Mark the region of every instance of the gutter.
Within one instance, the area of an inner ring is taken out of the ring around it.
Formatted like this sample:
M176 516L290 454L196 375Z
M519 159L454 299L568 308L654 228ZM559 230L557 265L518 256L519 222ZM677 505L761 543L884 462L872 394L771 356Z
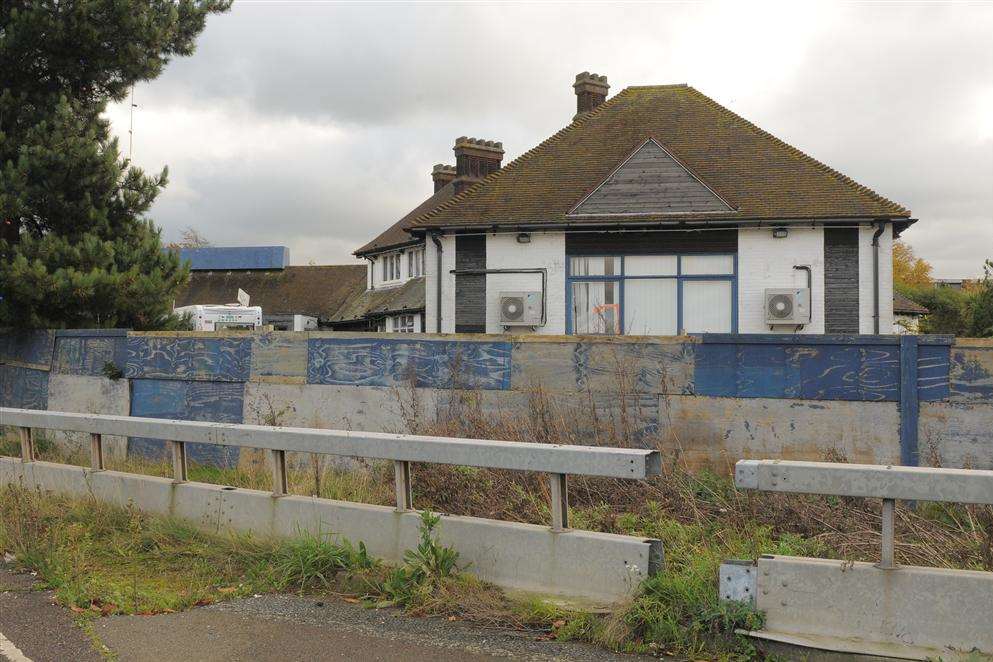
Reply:
M436 231L449 232L463 232L477 234L554 231L625 232L664 231L676 231L745 228L772 228L785 226L834 227L857 227L868 222L880 222L870 217L817 217L786 219L724 219L702 220L679 219L652 221L624 221L615 216L574 222L536 223L522 223L502 225L485 224L438 226L409 229L411 233ZM918 219L898 217L887 219L887 222L913 224Z
M440 334L442 325L442 260L443 250L438 232L432 232L430 236L436 248L436 325L435 332Z
M877 336L880 332L880 285L879 280L880 276L879 271L879 239L885 229L886 225L885 221L878 221L876 230L872 237L873 259L873 333Z

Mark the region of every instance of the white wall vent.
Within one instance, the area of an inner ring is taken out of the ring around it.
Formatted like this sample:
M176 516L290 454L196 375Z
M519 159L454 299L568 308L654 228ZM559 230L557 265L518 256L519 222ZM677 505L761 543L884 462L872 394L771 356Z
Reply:
M800 325L809 324L811 320L810 290L806 288L799 288L777 289L770 288L765 290L765 316L767 325Z
M499 296L500 314L500 323L504 326L530 326L534 327L542 325L542 294L538 291L529 291L527 292L500 292Z

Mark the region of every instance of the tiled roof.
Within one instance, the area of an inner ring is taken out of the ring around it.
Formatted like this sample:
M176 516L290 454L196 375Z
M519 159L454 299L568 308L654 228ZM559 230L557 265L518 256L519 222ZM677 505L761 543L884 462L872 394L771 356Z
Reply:
M916 303L898 292L894 292L893 299L893 312L899 314L925 315L931 312L927 308Z
M235 302L239 287L250 295L250 304L261 306L264 314L301 314L327 320L351 297L366 290L367 269L365 265L328 265L324 266L289 266L281 270L194 271L186 288L177 295L175 306L202 304L221 304Z
M894 218L908 220L911 212L767 133L686 84L662 86L629 87L474 186L419 217L410 227L510 226L573 223L605 223L688 220L729 221L772 219ZM629 156L650 137L734 208L723 212L610 216L569 216L570 211L613 172Z
M330 322L345 322L370 318L393 313L416 311L423 310L425 306L425 280L422 276L407 281L400 286L363 291L355 294L330 318Z
M352 254L359 256L401 246L412 242L416 239L405 230L413 221L424 214L433 210L453 197L455 193L455 186L453 182L449 183L431 196L370 242L358 249Z

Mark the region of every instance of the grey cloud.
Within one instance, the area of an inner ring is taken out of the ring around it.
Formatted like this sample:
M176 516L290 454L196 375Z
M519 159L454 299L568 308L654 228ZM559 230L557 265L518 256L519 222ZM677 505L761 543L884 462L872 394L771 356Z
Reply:
M172 237L185 225L196 225L217 243L288 243L296 261L338 262L429 194L431 164L451 161L453 137L464 134L503 140L510 160L568 123L574 111L571 77L584 68L609 75L613 93L630 84L688 82L768 130L912 210L922 220L905 238L945 276L975 274L983 258L993 254L993 140L966 129L977 119L968 113L984 90L993 99L993 6L815 5L754 5L746 12L733 5L503 5L238 3L230 14L211 18L194 57L173 61L161 78L139 88L140 112L200 112L218 108L250 114L260 122L300 123L301 141L281 152L213 159L194 141L164 144L155 127L140 123L139 141L170 166L177 188L164 193L152 213ZM306 137L326 126L345 131L350 139L335 147Z

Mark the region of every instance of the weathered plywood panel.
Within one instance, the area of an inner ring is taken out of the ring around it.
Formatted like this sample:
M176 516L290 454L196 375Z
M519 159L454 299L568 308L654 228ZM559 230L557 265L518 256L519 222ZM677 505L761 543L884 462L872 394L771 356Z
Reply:
M993 346L980 346L961 346L957 345L951 350L950 393L949 399L958 402L982 402L993 403Z
M850 343L846 344L749 344L746 340L740 343L703 343L696 346L695 381L697 394L723 397L869 401L897 401L899 397L900 375L900 345ZM948 346L920 345L918 359L918 392L922 400L936 400L945 397L948 391Z
M691 396L662 396L660 406L660 441L665 449L677 453L686 464L693 468L708 467L723 471L730 470L738 459L782 459L820 461L838 458L857 463L880 464L900 463L899 414L896 403L841 401L821 403L789 399L727 398Z
M263 333L254 337L251 355L251 376L253 380L269 381L265 378L284 378L288 381L304 382L307 376L308 336L306 332Z
M132 382L131 415L154 418L231 423L243 423L244 384L232 382L216 382L186 381L170 379L143 379ZM238 458L238 448L201 444L189 444L187 449L190 461L224 467L235 466ZM129 443L129 452L148 458L164 459L167 453L164 440L132 438Z
M539 343L519 342L514 344L511 389L524 391L540 389L552 392L641 393L691 393L693 389L694 355L692 343L682 341L662 342L648 340L639 343L595 343L587 342Z
M40 370L49 370L51 365L55 340L55 331L49 330L36 330L32 331L19 331L0 334L0 363L14 363L24 367Z
M44 410L48 408L48 392L49 372L45 370L39 370L17 366L0 364L0 406L18 408Z
M511 343L502 341L479 342L379 339L311 338L308 342L308 383L330 385L375 386L409 385L432 388L469 388L505 390L510 387L511 365Z
M59 336L56 340L52 370L61 374L76 375L101 376L106 374L108 365L123 371L125 363L125 351L126 337L122 336Z
M55 411L129 416L130 398L129 382L125 379L112 380L103 377L69 374L53 373L49 377L48 409ZM84 433L53 431L45 432L56 444L69 451L89 452L89 435ZM105 436L103 442L105 456L121 460L126 455L127 439L123 437Z
M957 468L993 469L993 399L985 402L926 402L920 404L919 433L919 456L921 465Z
M125 376L129 378L143 378L240 382L247 381L250 374L252 341L250 337L173 337L138 336L127 338Z

